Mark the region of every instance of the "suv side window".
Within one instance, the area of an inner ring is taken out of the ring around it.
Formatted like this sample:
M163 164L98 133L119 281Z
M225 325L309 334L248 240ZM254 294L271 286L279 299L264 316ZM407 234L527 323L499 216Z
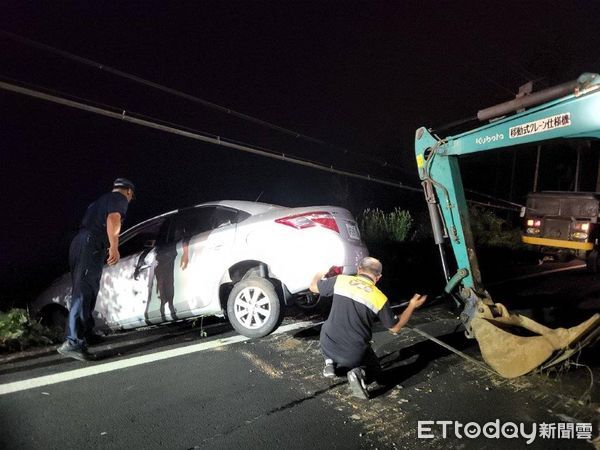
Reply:
M237 210L220 206L215 209L215 211L211 221L211 229L215 229L232 224L238 223L240 220L240 214L248 214Z
M236 223L240 223L250 217L251 217L251 214L244 211L239 210L237 214Z
M161 217L147 224L142 228L134 232L131 236L127 236L119 246L119 251L122 258L142 251L149 246L153 246L158 242L164 239L167 233L170 220L165 217Z
M210 207L202 207L185 210L180 212L174 217L173 224L169 233L168 243L176 242L185 238L189 239L191 236L211 230L211 220L216 207L212 206Z
M187 209L180 212L174 217L172 226L169 234L168 243L177 242L183 239L188 239L195 235L240 222L250 216L248 213L230 208L218 206L205 206Z

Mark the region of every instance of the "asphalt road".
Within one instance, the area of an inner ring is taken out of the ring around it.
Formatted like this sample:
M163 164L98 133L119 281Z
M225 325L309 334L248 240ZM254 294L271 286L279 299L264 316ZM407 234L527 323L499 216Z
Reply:
M444 304L420 311L398 337L378 328L374 336L374 347L387 370L386 383L372 387L372 400L364 401L350 397L344 376L331 380L321 377L322 360L318 348L319 317L298 313L286 320L281 333L257 340L246 340L232 332L228 324L215 321L206 328L207 336L188 323L110 336L104 344L91 348L103 359L89 364L61 358L51 347L0 359L0 447L9 449L154 448L178 449L353 448L594 448L584 439L547 439L537 436L529 446L524 438L500 439L456 437L451 427L444 439L440 426L432 425L433 438L418 438L418 421L451 421L484 423L491 422L524 424L529 432L534 423L562 424L591 423L596 427L600 411L598 346L585 351L578 362L589 366L548 374L533 374L513 380L504 380L481 365L477 344L463 337L454 313ZM549 280L533 278L495 286L493 295L513 294L512 301L533 313L547 295L553 298L548 317L555 319L562 307L560 295L584 315L597 308L600 286L594 277L577 270L557 274ZM469 358L459 356L417 334L416 327L463 351Z

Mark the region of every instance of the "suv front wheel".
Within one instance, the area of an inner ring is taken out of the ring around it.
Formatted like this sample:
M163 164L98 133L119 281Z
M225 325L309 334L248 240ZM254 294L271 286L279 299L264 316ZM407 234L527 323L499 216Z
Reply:
M250 277L239 282L235 285L229 295L227 305L227 315L230 322L237 332L245 336L253 338L266 336L277 328L283 317L281 303L272 284L267 279L256 277Z

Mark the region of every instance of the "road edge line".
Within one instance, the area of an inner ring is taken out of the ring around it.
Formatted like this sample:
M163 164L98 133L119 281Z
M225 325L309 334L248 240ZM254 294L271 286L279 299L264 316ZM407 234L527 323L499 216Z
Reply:
M230 337L191 345L184 347L172 349L110 362L95 365L49 375L2 384L0 386L0 395L4 395L86 377L123 369L140 365L168 359L189 354L247 341L253 339L240 335ZM305 321L279 327L272 335L280 334L299 329L312 327L317 325L321 322Z

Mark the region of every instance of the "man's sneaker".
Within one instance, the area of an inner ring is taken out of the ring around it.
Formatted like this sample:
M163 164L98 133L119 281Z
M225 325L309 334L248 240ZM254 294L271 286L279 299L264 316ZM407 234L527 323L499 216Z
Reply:
M331 378L335 377L335 368L333 360L329 359L325 359L325 365L323 369L323 376L327 378Z
M65 341L61 346L57 348L58 353L62 355L82 361L91 361L95 359L94 356L87 351L88 350L72 344L68 341Z
M354 368L347 373L347 377L350 388L353 396L363 399L369 399L369 396L364 379L365 379L365 374L363 369L359 368Z

